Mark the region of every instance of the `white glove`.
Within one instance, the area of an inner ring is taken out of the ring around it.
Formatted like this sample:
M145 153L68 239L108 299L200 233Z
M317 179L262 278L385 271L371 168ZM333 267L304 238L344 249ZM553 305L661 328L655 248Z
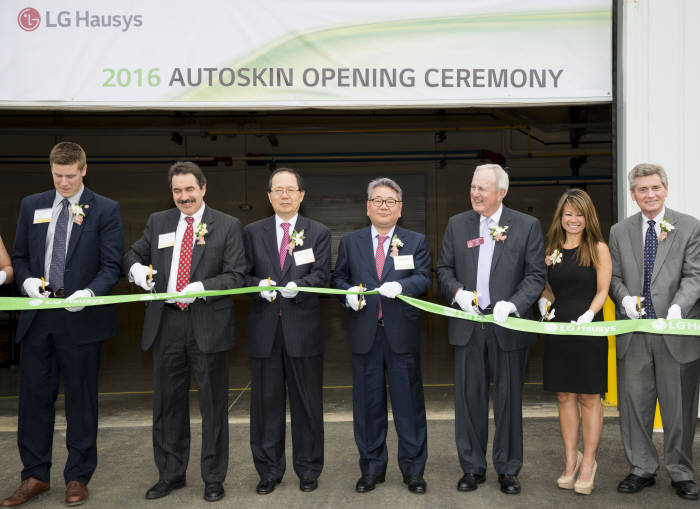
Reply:
M190 283L181 290L178 294L180 296L192 292L203 292L204 290L203 284L200 281ZM176 299L176 302L184 304L190 304L194 302L197 297L189 297L185 298L180 298Z
M493 316L495 321L500 322L505 322L510 314L515 313L517 314L517 310L516 305L512 303L507 301L498 301L495 305L493 309Z
M469 314L477 314L477 312L473 305L474 299L474 294L475 293L461 289L457 291L454 300L459 306L462 310Z
M261 297L271 303L275 300L277 292L274 290L272 291L261 291L260 294ZM275 280L264 279L259 282L258 286L275 286L276 284Z
M47 291L42 292L42 280L39 278L27 278L23 284L23 289L26 294L30 297L37 298L43 298L48 296L49 292ZM45 286L48 286L49 282L45 282Z
M585 313L578 317L578 318L575 323L580 324L591 323L594 317L594 315L593 311L589 309Z
M297 286L293 281L291 281L286 285L285 289L281 289L280 292L281 295L286 298L294 298L298 294L298 290L296 290Z
M638 297L624 296L621 303L624 309L627 316L631 319L637 319L641 316L637 309L637 301ZM642 303L644 301L644 297L640 297Z
M356 294L346 294L346 302L347 306L355 311L358 311L363 308L366 304L366 299L364 298L360 299L361 296ZM355 292L361 291L359 286L354 286L350 288L349 287L348 291Z
M544 297L540 297L540 298L537 303L540 315L544 317L551 308L552 302L548 300L548 299Z
M682 311L679 305L675 304L674 304L670 306L668 310L666 319L668 320L673 319L681 319L682 317Z
M152 270L148 267L139 263L134 263L131 267L129 273L130 279L137 285L147 291L151 291L155 285L155 281L151 278L150 283L148 277ZM156 274L158 270L153 270L152 273Z
M4 284L7 278L7 275L5 271L0 271L0 285Z
M65 302L69 303L77 299L88 298L95 296L90 290L86 289L82 289L75 292L65 299ZM64 308L70 312L77 312L82 310L85 306L76 306L74 307L70 307Z
M393 281L395 282L387 282L381 285L378 289L379 294L385 297L393 299L402 292L402 287L400 283Z

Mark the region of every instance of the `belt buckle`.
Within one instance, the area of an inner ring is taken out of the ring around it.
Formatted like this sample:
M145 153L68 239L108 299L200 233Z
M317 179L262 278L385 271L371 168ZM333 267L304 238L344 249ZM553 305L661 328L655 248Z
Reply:
M384 321L383 319L379 319L377 323L377 324L379 327L383 327L385 326Z
M57 290L53 290L49 287L47 287L47 289L50 293L49 294L49 298L64 298L65 294L65 289L61 288Z

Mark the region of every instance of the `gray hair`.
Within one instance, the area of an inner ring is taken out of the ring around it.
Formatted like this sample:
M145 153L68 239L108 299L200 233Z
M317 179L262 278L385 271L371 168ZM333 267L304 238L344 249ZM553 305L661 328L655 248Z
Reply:
M396 192L398 196L398 201L402 201L402 190L400 186L393 180L389 178L384 177L380 177L373 180L368 184L367 191L367 199L371 200L373 192L377 187L386 187L390 188Z
M497 164L484 164L476 167L474 173L474 175L482 171L491 171L496 179L498 189L508 191L509 185L509 177L505 170L501 166Z
M660 165L648 163L640 163L633 167L628 174L629 189L634 190L637 178L653 175L659 175L662 183L666 189L668 186L668 177L663 167Z

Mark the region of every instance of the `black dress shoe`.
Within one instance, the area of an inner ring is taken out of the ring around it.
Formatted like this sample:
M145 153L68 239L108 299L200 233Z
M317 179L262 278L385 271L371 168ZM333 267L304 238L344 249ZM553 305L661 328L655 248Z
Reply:
M521 490L520 484L516 476L507 474L498 474L498 481L500 485L500 488L503 493L512 495L515 494L519 494Z
M618 484L617 491L621 493L636 493L647 487L655 485L655 477L643 477L633 474L629 474L625 479Z
M263 495L268 494L273 492L277 484L281 483L281 480L269 479L261 479L259 483L257 484L256 489L256 493Z
M699 497L699 493L698 488L696 484L693 480L684 480L682 481L673 481L672 485L676 490L676 494L682 498L690 500L697 500Z
M457 490L464 492L476 490L479 484L485 482L485 475L476 474L472 473L465 473L462 477L458 482L457 486Z
M302 492L311 492L317 489L318 485L318 483L317 479L300 479L300 482L299 487Z
M427 489L427 485L425 481L422 477L404 477L404 482L407 486L409 491L413 493L420 494L424 494Z
M213 482L209 483L205 483L204 496L204 500L211 502L218 501L224 497L225 493L222 483L218 482Z
M160 480L152 487L146 492L145 497L147 499L156 499L164 497L170 494L174 490L183 488L186 484L185 480L174 481Z
M385 475L377 476L367 474L369 475L364 475L357 481L355 489L359 493L363 493L371 491L375 489L377 483L383 483L385 480Z

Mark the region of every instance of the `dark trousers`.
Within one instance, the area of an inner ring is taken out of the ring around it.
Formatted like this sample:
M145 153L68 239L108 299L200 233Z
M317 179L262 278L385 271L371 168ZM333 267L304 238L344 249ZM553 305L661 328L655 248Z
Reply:
M194 373L199 389L198 394L202 421L201 473L204 483L224 481L228 466L228 376L227 351L206 354L200 350L195 339L190 312L177 311L165 306L160 330L153 347L154 375L153 408L153 441L155 462L159 472L160 479L174 481L185 479L190 449L190 417L189 406L190 368Z
M455 436L460 464L464 472L483 475L487 471L486 454L488 434L489 400L489 382L493 379L493 402L495 425L495 432L493 444L493 465L498 474L518 475L523 463L522 409L522 394L523 378L529 347L506 352L498 346L494 331L495 325L483 324L481 329L473 334L466 346L455 346Z
M251 380L250 443L256 470L262 479L282 479L286 468L285 449L286 403L285 382L288 390L290 407L294 470L300 479L317 479L322 471L324 460L324 439L322 385L323 360L321 355L306 357L291 357L286 352L282 327L278 324L271 354L269 358L250 358Z
M21 343L19 407L18 420L18 447L24 467L21 476L22 480L33 477L45 482L50 481L55 415L55 402L58 392L60 375L63 375L65 398L65 412L67 424L66 441L68 456L64 470L65 483L73 480L88 483L97 465L97 449L98 411L97 388L103 341L85 344L74 344L67 330L66 324L73 314L64 310L47 310L38 312L29 331Z
M355 440L360 454L360 467L363 475L385 475L388 459L386 439L388 425L386 385L388 381L395 426L398 437L398 460L400 469L404 477L422 477L427 456L427 428L422 377L420 367L420 356L418 352L401 354L393 352L386 338L383 327L377 327L376 335L371 350L366 354L353 354L353 420Z

